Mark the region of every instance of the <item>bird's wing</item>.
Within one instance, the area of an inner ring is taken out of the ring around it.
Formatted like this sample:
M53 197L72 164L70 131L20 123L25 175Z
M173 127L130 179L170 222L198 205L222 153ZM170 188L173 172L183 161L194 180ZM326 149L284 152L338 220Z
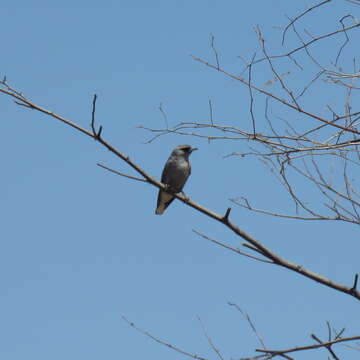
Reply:
M164 167L161 178L161 182L164 184L169 184L170 178L172 173L172 169L173 169L175 165L173 159L171 158L169 158Z
M155 213L158 214L162 214L174 199L174 196L160 189L158 195L157 203L157 207ZM162 172L161 178L161 182L166 185L170 185L171 179L172 171L175 165L172 158L170 157L167 161Z

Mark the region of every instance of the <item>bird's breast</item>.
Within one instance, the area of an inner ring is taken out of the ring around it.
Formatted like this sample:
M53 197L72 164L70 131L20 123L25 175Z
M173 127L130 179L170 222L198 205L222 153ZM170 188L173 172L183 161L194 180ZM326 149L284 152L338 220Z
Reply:
M182 160L180 161L175 161L172 167L171 168L171 173L169 177L169 181L168 183L175 192L180 192L182 189L190 173L190 165L188 161Z

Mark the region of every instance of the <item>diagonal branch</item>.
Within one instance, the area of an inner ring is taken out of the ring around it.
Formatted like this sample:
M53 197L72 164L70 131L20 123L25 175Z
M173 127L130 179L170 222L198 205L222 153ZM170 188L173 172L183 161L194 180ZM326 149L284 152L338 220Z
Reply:
M285 268L326 286L352 296L360 301L360 292L352 287L337 283L318 274L308 270L299 265L285 259L273 252L259 241L229 220L229 214L227 211L227 216L221 215L193 201L183 194L179 193L173 195L178 199L187 205L218 222L222 224L238 236L244 240L259 253L260 253L274 264ZM112 145L96 134L83 128L76 124L55 113L45 109L33 103L17 91L10 88L4 82L0 82L6 89L0 89L0 93L7 95L16 100L16 103L29 109L38 111L58 120L88 136L94 139L127 164L145 179L145 181L149 184L166 191L166 186L148 174L138 165L134 162L126 155L113 147Z

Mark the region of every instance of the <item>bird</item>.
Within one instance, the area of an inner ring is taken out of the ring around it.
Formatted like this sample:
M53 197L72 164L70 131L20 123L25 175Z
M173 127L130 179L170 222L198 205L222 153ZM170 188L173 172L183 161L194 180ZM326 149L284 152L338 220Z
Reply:
M177 193L181 192L191 172L191 168L189 160L189 156L193 151L198 149L189 145L177 145L173 150L164 167L161 178L161 182L167 187L167 191L160 189L159 191L156 210L155 209L155 214L159 215L163 214L165 210L171 203L175 199L173 193Z

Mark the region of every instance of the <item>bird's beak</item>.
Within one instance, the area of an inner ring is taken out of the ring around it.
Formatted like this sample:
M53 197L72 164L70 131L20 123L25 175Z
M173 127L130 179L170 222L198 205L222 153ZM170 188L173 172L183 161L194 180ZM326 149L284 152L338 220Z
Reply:
M192 152L196 150L198 150L198 148L194 147L195 148L191 148L191 152Z

